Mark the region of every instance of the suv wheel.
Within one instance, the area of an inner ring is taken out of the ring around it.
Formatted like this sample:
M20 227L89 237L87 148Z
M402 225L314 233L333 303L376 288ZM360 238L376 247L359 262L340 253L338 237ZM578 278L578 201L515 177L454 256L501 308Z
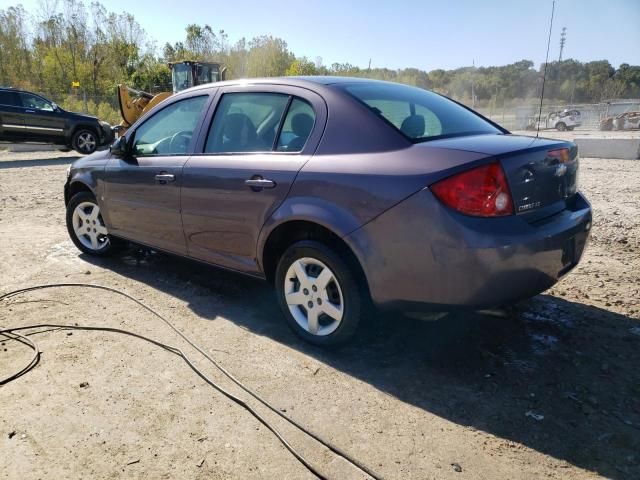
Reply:
M96 135L92 130L86 129L81 129L76 131L72 139L72 146L74 150L81 154L90 154L94 153L97 147L97 139Z
M110 236L102 218L99 207L95 198L90 192L80 192L73 196L67 205L66 220L68 232L73 242L82 252L96 256L105 256L113 252L116 247L117 240Z
M313 241L300 241L289 247L281 257L276 272L276 289L279 303L290 326L301 338L316 345L329 346L345 342L353 336L357 328L363 307L363 293L350 266L335 252L323 244Z
M565 123L563 122L559 122L556 126L557 130L559 131L563 131L567 130L567 127Z

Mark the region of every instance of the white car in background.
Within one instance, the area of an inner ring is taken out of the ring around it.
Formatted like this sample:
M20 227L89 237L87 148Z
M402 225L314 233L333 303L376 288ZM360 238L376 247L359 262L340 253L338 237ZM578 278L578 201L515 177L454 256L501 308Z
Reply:
M582 124L581 119L581 113L577 110L570 110L566 109L566 110L550 113L547 117L547 128L554 128L559 131L572 130Z
M564 109L566 110L552 112L542 119L539 126L540 129L555 129L559 131L570 131L582 124L580 111L573 109ZM531 130L535 130L539 127L536 123L536 119L535 117L531 119L527 129Z

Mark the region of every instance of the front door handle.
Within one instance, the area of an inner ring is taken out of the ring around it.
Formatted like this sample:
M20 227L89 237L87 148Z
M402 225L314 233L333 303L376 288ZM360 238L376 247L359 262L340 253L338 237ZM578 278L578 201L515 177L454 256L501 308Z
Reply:
M35 113L35 110L31 110L27 109L26 111L25 109L25 113Z
M263 189L267 189L274 188L277 184L272 180L261 178L253 178L251 179L245 180L245 184L255 190Z
M175 181L175 175L166 173L160 173L155 176L156 181L160 182L162 184L166 184L166 183Z

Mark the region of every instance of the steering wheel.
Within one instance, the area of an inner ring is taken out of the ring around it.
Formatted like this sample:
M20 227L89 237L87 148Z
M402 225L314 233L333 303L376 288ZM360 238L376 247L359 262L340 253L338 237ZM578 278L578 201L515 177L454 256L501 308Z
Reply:
M169 149L172 153L176 153L185 152L188 147L192 137L192 131L177 131L171 138L169 145Z

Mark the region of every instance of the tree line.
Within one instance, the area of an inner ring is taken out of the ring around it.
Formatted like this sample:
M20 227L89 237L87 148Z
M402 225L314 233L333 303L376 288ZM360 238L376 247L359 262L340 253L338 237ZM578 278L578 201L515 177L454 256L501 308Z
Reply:
M346 63L324 65L321 58L298 57L289 49L285 40L269 35L232 41L225 30L214 30L211 26L191 24L186 27L184 40L158 48L132 14L110 12L100 3L85 4L82 0L63 0L58 3L43 2L43 8L37 12L28 12L19 5L0 10L0 85L18 87L43 93L71 108L85 108L112 122L118 120L115 104L115 86L122 82L138 89L154 92L170 90L171 78L167 62L190 59L219 62L227 67L227 78L297 75L338 75L366 77L410 84L442 93L470 105L483 106L511 106L532 103L539 97L543 65L536 69L532 61L522 60L509 65L486 67L464 67L452 70L435 69L430 71L414 68L395 69L381 68L362 68ZM617 69L606 60L586 62L570 59L548 64L545 95L550 104L596 103L613 98L640 98L640 66L622 64Z

